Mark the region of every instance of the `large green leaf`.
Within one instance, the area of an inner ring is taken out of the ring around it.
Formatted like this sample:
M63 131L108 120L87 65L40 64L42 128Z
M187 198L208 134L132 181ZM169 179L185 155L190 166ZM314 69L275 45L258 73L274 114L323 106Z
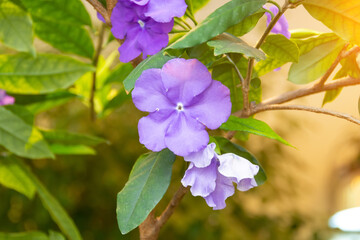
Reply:
M168 47L169 48L178 49L191 47L207 41L208 40L226 31L230 27L242 21L246 17L254 13L260 9L266 2L265 0L232 0L216 10L211 14L201 23L194 28L180 39Z
M239 156L243 157L247 159L252 163L259 166L260 168L258 173L255 177L255 179L258 185L262 185L266 180L267 178L265 173L263 169L260 164L254 156L245 149L242 147L222 137L215 137L217 143L218 143L222 153L233 153Z
M275 35L270 35L266 38L264 43L262 44L261 49L268 55L272 57L280 60L284 62L298 62L299 58L299 50L296 44L281 34L277 34Z
M33 17L35 34L41 39L56 48L64 52L76 54L80 56L92 59L94 52L94 47L91 38L86 30L81 26L77 26L73 24L68 24L60 22L54 22L45 20L37 17Z
M0 231L0 240L49 240L45 233L34 231L31 232L13 233L1 233Z
M25 6L32 16L34 16L50 21L57 23L66 23L74 25L87 25L91 26L91 20L89 15L85 8L80 0L66 0L66 2L63 0L21 0L24 6Z
M339 0L306 0L303 4L307 11L315 18L323 23L329 28L331 29L345 40L352 42L352 43L360 45L360 5L358 0L345 0L347 1Z
M15 55L0 55L0 88L13 93L30 94L48 93L60 89L66 88L73 84L74 82L86 72L95 70L92 66L80 62L71 58L59 55L43 54L39 55L35 58L25 54L19 54Z
M286 145L291 146L288 142L281 137L275 132L264 122L256 119L250 118L239 118L234 116L230 116L228 120L220 126L221 129L231 131L241 131L250 133L266 137L272 139L276 140Z
M105 139L93 136L76 133L60 130L41 130L41 132L46 140L50 143L62 144L69 145L73 145L77 144L86 145L92 146L107 142Z
M35 159L42 158L54 158L54 157L49 148L48 145L41 134L29 121L29 117L30 113L26 113L26 109L22 109L20 113L19 107L14 106L10 106L6 107L0 106L0 144L13 153L19 156ZM20 114L26 114L24 115L18 115ZM26 117L26 119L22 118Z
M257 24L259 20L264 14L265 10L261 9L260 10L253 14L249 16L244 19L239 23L227 29L226 32L236 36L242 36L251 31Z
M79 98L80 97L67 91L59 91L52 93L48 94L34 95L23 95L13 94L16 100L16 104L25 106L28 110L34 114L35 114L48 110L52 108L63 104L75 98Z
M19 51L28 52L34 54L35 50L33 46L33 37L32 22L28 14L19 7L13 3L7 0L0 0L0 41L4 43L7 46L15 49Z
M36 191L36 189L32 181L31 180L23 170L23 169L16 164L10 157L6 157L0 156L0 184L1 184L7 187L15 190L25 195L29 198L32 199Z
M19 166L27 175L31 180L36 188L38 194L44 206L48 211L53 220L54 220L63 233L67 236L69 240L80 240L82 239L80 234L73 221L66 212L60 204L56 199L46 188L34 174L24 165L22 161L16 158L10 159Z
M293 63L290 69L288 79L290 81L297 84L304 84L309 83L321 77L330 67L342 49L345 42L339 40L335 40L315 47L312 50L301 56L298 63Z
M138 79L144 70L152 68L160 68L168 61L174 57L172 57L163 55L163 51L158 53L144 60L128 75L124 81L124 86L127 91L131 91L134 88L136 80Z
M206 43L211 47L214 47L214 54L215 56L220 55L227 53L240 53L245 55L245 56L254 58L259 61L264 59L266 58L265 54L261 51L248 45L246 42L230 34L228 34L224 33L216 37L212 40Z
M161 199L165 193L170 183L173 163L175 159L175 155L167 149L165 149L157 153L150 153L140 156L136 162L130 174L129 179L122 191L118 193L117 202L117 218L119 227L122 233L125 234L137 227L137 226L143 222L150 212L157 204Z

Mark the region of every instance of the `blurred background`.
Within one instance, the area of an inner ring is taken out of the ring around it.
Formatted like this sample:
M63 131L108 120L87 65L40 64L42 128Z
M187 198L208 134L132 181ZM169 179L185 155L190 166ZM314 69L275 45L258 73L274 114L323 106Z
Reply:
M268 179L264 185L246 192L237 191L235 195L227 200L227 209L215 211L208 207L203 199L187 194L174 214L161 232L160 239L301 239L360 239L360 235L328 228L328 220L336 212L343 209L360 206L360 129L357 125L331 117L307 112L280 111L257 114L256 118L265 121L280 135L297 148L286 147L272 140L257 136L251 136L248 142L238 142L255 155L267 173ZM139 239L137 229L124 237L118 229L116 218L116 196L126 182L132 166L139 155L147 151L138 141L137 122L142 115L129 100L109 115L94 122L83 116L89 116L88 108L77 99L37 116L37 125L49 129L61 129L76 132L96 135L109 140L110 144L98 145L96 156L68 156L60 157L55 160L32 160L27 162L53 195L58 199L74 220L85 240ZM37 197L32 201L18 193L0 186L0 231L13 232L20 231L58 229ZM272 72L262 77L263 100L298 87L286 81L289 65L276 72ZM335 101L326 105L326 108L359 116L357 105L360 91L360 86L344 89ZM322 32L331 32L325 26L315 20L301 6L294 10L289 10L285 15L289 22L290 29L307 28ZM160 202L158 209L162 210L179 186L186 166L182 159L178 159L174 166L171 185L164 199ZM264 16L258 26L243 39L251 44L256 43L267 25ZM216 8L228 1L212 0L206 7L197 13L197 19L202 20ZM320 107L324 93L296 100L295 103ZM118 44L114 41L103 50L105 58L118 49ZM39 51L57 52L48 45L37 40L36 47ZM95 25L100 25L96 18L96 12L84 1L85 5L91 14Z

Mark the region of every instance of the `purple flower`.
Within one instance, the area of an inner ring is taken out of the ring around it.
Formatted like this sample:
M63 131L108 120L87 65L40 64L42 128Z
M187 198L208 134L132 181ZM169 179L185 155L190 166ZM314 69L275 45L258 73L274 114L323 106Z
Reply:
M205 128L216 129L227 120L231 112L230 92L228 88L219 82L212 79L210 74L205 65L195 59L188 60L179 58L168 61L161 69L151 69L145 70L136 82L132 95L133 101L136 107L141 111L150 112L148 116L141 118L138 124L140 142L153 151L159 151L167 147L176 154L181 156L185 156L205 148L209 140L208 134Z
M103 16L98 12L97 13L97 17L101 22L106 23L106 22Z
M155 54L168 44L169 39L168 34L171 30L173 26L173 20L166 23L160 23L145 15L147 7L135 4L126 0L119 0L114 8L111 16L112 28L111 30L114 36L119 39L125 39L124 43L119 47L120 57L120 61L124 62L128 62L140 55L142 52L144 57Z
M282 15L271 31L272 32L277 34L281 34L288 38L292 37L291 36L291 34L288 29L289 28L288 23L284 15ZM269 10L275 15L278 14L279 10L276 6L270 6ZM266 12L265 13L267 17L267 27L270 23L272 18L271 17L270 13Z
M204 198L209 206L216 210L222 209L226 207L225 200L235 193L233 182L237 183L237 189L241 191L246 191L257 186L254 176L259 172L259 166L253 164L246 159L231 153L221 155L215 154L215 143L211 143L205 148L197 153L193 153L188 156L184 157L185 161L189 161L190 165L181 181L184 186L191 186L190 190L193 196L200 196ZM205 163L209 163L205 167Z
M5 91L0 89L0 106L5 105L10 105L14 104L15 100L13 97L7 95Z
M185 2L185 0L129 0L132 2L140 6L146 6L145 16L150 17L156 21L159 22L169 22L175 17L182 17L185 13L187 6Z

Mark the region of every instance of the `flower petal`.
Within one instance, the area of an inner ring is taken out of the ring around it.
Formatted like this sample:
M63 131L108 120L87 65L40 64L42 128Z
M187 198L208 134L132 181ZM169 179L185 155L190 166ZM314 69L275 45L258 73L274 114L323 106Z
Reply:
M200 196L205 197L215 190L215 186L216 186L215 182L217 177L217 160L214 159L209 166L202 168L198 168L194 166L195 165L191 163L186 171L184 176L181 182L185 187L190 186L191 186L190 190L193 196Z
M166 130L168 129L169 125L173 120L176 110L161 110L149 114L149 115L140 119L138 125L138 129L139 133L140 143L144 144L146 148L155 152L159 151L166 148L165 141L164 142Z
M185 0L150 0L150 1L148 5L148 11L144 14L147 16L152 18L156 21L159 22L169 22L175 17L182 17L185 13L187 6L185 2Z
M220 162L220 165L218 169L221 174L229 178L233 178L238 185L239 190L244 191L249 189L253 187L254 177L259 171L259 166L253 164L248 160L244 158L231 153L226 153L228 154L219 155L218 158Z
M242 179L237 185L237 189L240 191L246 191L254 187L258 186L254 178L244 178L246 179Z
M126 63L134 59L140 55L141 53L138 42L138 37L141 30L140 25L139 27L131 29L127 34L126 40L124 42L118 49L120 54L120 61Z
M187 60L185 59L177 58L169 61L163 66L162 70L162 79L165 87L168 91L168 97L176 104L180 102L185 106L196 96L201 93L211 84L212 80L211 75L207 68L199 61L195 59L191 59Z
M153 112L157 110L170 109L175 109L176 106L171 104L167 98L165 94L165 89L161 80L161 69L149 69L144 71L136 82L134 89L132 92L132 98L135 105L139 110L149 112Z
M217 176L215 189L209 196L205 197L205 199L207 203L210 207L213 207L213 210L217 210L224 209L226 206L225 200L229 197L233 195L235 192L234 186L233 185L232 180L218 173Z
M205 129L205 126L200 123L194 119L188 116L182 111L176 113L177 114L176 118L170 125L166 133L165 138L165 142L167 147L177 155L182 156L186 156L193 152L196 152L206 147L209 141L209 136Z
M142 6L146 5L149 1L150 0L129 0L132 2L138 5Z
M122 2L124 1L118 1L113 10L111 17L112 26L111 31L114 36L119 39L124 39L128 31L138 24L133 20L138 18L135 10L133 9L128 7Z
M213 159L215 155L215 151L216 145L215 143L210 143L207 147L200 151L192 153L189 155L184 157L184 160L188 162L191 162L195 167L199 168L203 168L209 166Z
M8 96L5 91L5 90L0 89L0 106L5 105L10 105L14 104L15 100L15 98L11 96Z
M143 29L139 34L139 45L142 51L144 56L151 55L158 53L162 48L166 47L169 41L169 38L167 33L156 33L151 31L151 29ZM160 24L162 23L157 23Z
M288 29L289 28L288 23L284 15L282 15L271 31L272 33L281 34L288 38L290 38L291 34ZM270 6L269 10L275 15L277 15L279 11L279 9L278 8L274 6ZM270 14L271 13L265 12L265 14L267 17L267 26L269 25L272 19L272 18Z
M186 110L191 116L199 121L209 128L212 129L217 129L222 123L226 122L229 117L231 113L231 109L230 90L224 85L218 81L213 80L211 85L203 92L193 99L193 100L186 109Z

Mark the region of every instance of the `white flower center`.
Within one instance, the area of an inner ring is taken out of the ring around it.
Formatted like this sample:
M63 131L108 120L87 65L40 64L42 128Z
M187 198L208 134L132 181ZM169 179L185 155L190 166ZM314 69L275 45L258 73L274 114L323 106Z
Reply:
M142 20L138 20L138 23L142 29L145 25L145 24Z
M182 103L178 103L176 108L179 112L184 110L183 104Z

